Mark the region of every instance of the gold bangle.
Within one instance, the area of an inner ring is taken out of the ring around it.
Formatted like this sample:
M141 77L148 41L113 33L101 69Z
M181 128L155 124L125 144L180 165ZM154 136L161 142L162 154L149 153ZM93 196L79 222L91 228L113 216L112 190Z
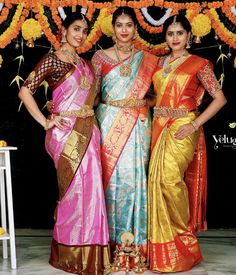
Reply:
M49 121L49 119L46 119L45 126L44 125L44 129L46 132L49 128L50 119Z
M195 130L196 131L197 131L199 127L195 121L192 121L190 122Z

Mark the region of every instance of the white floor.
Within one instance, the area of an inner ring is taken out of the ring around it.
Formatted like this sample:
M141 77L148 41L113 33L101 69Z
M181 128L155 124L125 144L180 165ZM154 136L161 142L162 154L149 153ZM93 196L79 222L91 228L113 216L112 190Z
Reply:
M16 232L17 265L17 270L11 270L10 265L10 259L2 259L2 252L0 249L0 275L63 275L70 274L65 272L55 269L48 264L48 260L50 251L51 234L51 230L28 230L18 229ZM204 258L204 262L194 268L190 271L182 273L176 273L179 275L223 275L232 274L236 275L236 230L208 230L208 231L199 235L200 244ZM147 270L143 275L155 274ZM117 275L126 274L123 272L111 273ZM131 272L128 274L132 275L136 273ZM172 272L167 274L173 274Z

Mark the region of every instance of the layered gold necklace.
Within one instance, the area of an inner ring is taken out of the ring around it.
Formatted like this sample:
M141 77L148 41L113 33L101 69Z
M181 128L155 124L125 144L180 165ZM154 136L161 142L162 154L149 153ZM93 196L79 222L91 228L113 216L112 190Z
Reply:
M173 61L175 63L170 63L172 58L171 54L167 56L164 62L163 67L163 73L162 73L164 78L166 78L169 74L171 71L175 70L178 66L184 62L188 55L188 52L185 53L179 57L177 58Z
M88 90L91 86L89 80L89 78L86 73L85 67L78 54L72 54L69 50L61 48L60 50L62 53L71 64L76 68L80 75L80 85L79 83L80 88L84 90ZM77 68L77 64L81 64L81 65L83 72L82 72Z
M127 63L124 63L124 60L122 60L119 54L118 48L116 44L115 43L114 47L117 59L120 64L120 75L125 77L129 77L131 75L132 69L132 64L134 57L134 48L132 45L131 54Z

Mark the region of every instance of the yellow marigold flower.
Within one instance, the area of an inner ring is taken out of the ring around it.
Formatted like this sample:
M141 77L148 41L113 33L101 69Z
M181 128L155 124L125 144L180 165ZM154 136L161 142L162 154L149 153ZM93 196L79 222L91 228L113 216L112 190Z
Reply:
M21 32L22 30L22 35L25 40L29 40L31 39L36 40L36 39L41 37L42 33L42 29L39 23L39 22L32 18L31 19L27 19L22 25Z
M193 35L198 37L202 37L208 34L211 30L211 22L207 15L202 14L198 14L195 18L194 16L191 26L192 24L192 33Z
M101 19L100 26L102 33L109 37L113 35L114 33L112 23L112 15L108 15L110 16L106 16L102 21Z

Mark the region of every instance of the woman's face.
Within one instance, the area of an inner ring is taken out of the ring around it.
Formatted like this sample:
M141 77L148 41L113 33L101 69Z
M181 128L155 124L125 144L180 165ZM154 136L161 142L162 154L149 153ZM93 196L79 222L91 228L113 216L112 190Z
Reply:
M179 22L172 24L167 28L167 30L165 38L167 43L174 53L176 51L181 51L185 49L186 47L187 41L189 40L190 34L190 33L188 34L187 32Z
M126 15L127 14L123 14L119 16L118 16L113 27L116 38L117 38L117 42L125 43L129 42L133 39L136 29L136 27L133 21L130 16Z
M76 48L82 45L87 37L88 30L88 26L86 21L84 20L76 20L65 30L66 34L66 39L69 45Z

